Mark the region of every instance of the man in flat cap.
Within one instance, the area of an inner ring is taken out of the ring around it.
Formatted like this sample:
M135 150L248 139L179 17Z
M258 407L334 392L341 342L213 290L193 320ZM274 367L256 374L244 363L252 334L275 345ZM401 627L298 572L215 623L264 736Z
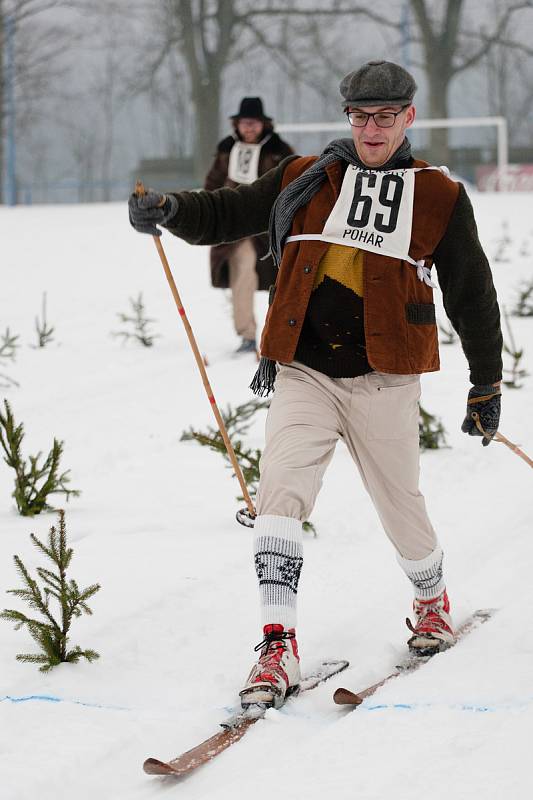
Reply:
M241 183L249 184L274 167L294 151L274 130L273 120L264 113L261 97L243 97L238 112L230 117L233 131L218 144L215 158L206 178L204 188L211 191L225 186L235 188ZM269 253L268 235L262 234L211 247L210 255L211 281L215 288L231 289L234 328L241 341L235 353L256 353L256 321L254 313L254 296L256 290L268 290L275 280L277 270Z
M296 597L302 561L302 522L308 519L338 439L345 441L401 566L414 588L414 622L410 622L409 648L416 654L431 654L454 643L454 635L443 569L443 553L419 490L419 418L420 374L440 369L431 268L436 268L447 314L459 335L469 367L471 385L462 430L488 446L499 424L502 338L498 305L490 268L479 242L471 204L462 185L450 179L444 170L413 158L406 131L415 119L415 80L403 67L384 61L372 61L346 76L339 86L352 138L332 141L319 157L290 157L250 185L203 194L178 193L167 196L161 209L162 196L129 200L131 219L137 230L154 233L158 224L191 243L211 244L257 234L270 224L270 248L279 269L261 342L261 362L251 387L261 395L275 388L268 415L254 530L255 566L259 582L263 628L262 650L240 694L244 706L256 703L279 706L301 680L296 634ZM484 433L479 432L472 415L475 410Z

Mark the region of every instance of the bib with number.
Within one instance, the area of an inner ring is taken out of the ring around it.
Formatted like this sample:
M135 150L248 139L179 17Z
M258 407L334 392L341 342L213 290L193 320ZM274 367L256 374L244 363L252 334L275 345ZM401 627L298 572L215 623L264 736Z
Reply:
M339 196L328 218L321 234L304 234L287 237L286 242L305 240L318 240L340 245L354 247L406 261L417 267L418 277L430 285L429 271L424 265L424 261L414 261L409 254L412 228L415 181L415 172L427 169L440 169L436 167L427 167L382 171L366 170L350 164L346 171Z
M231 150L229 159L228 172L228 177L233 181L240 184L250 184L258 178L258 171L259 161L262 143L258 143L248 144L241 141L236 141Z
M346 170L340 194L323 229L323 237L335 243L368 250L404 260L408 254L411 237L414 191L414 174L412 170L396 170L388 172L370 172L351 165Z

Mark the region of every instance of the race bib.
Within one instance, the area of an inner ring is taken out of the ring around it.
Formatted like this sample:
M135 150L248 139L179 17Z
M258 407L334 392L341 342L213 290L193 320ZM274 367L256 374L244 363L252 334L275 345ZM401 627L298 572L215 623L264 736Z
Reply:
M349 165L344 176L340 194L320 235L307 233L288 236L284 243L303 241L320 241L358 248L405 261L416 267L418 279L432 288L436 288L431 279L431 266L425 267L425 259L414 260L409 254L412 227L413 207L416 171L438 170L449 177L448 168L431 166L400 170L372 171Z
M409 249L411 237L415 180L415 170L368 171L349 164L344 177L340 194L327 220L320 239L333 243L354 247L403 260L409 260Z
M228 177L233 181L240 184L252 184L258 177L258 170L260 154L262 143L252 144L248 144L241 141L236 141L230 153L228 169Z

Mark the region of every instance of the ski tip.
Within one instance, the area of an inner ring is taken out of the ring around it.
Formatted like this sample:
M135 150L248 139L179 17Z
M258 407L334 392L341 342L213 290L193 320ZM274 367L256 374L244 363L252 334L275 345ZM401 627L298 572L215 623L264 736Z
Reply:
M176 774L172 766L155 758L147 758L144 762L143 769L146 774L153 775L174 775Z
M339 687L334 693L333 697L335 704L340 705L345 705L358 706L363 702L363 698L359 695L346 688Z

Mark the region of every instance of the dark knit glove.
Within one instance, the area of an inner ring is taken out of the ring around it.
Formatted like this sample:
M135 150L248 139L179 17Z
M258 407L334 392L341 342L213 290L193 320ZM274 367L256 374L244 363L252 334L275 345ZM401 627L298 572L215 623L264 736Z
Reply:
M487 446L497 432L499 423L501 407L501 398L500 385L474 385L470 390L468 395L466 416L461 426L461 430L471 436L483 436L482 442L483 446ZM476 426L476 421L472 416L475 411L478 416L478 420L489 438L485 437Z
M164 224L176 215L178 208L178 200L172 195L166 195L157 193L153 190L149 189L145 194L139 196L135 193L131 193L128 203L130 224L134 227L137 232L160 236L162 232L155 226Z

